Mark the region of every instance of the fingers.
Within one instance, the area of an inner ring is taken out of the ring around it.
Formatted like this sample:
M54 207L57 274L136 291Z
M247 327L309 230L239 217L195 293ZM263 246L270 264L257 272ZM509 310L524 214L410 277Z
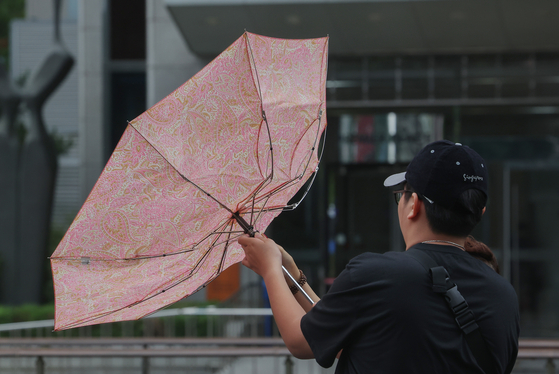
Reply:
M253 237L251 237L247 234L243 235L237 239L238 242L242 247L244 249L250 246L257 246L263 244L261 243L266 243L270 242L275 244L276 243L272 240L258 233Z
M281 272L282 257L281 253L275 242L260 235L254 237L244 236L239 237L238 241L245 253L245 257L242 261L243 265L254 271L258 274L264 277L275 272L279 269Z

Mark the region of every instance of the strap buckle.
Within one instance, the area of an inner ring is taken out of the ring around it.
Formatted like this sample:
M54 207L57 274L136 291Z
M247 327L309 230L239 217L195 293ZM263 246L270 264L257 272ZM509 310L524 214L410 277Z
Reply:
M460 293L456 285L455 284L452 288L448 289L445 295L445 299L453 312L455 316L455 320L462 331L466 334L468 334L478 328L473 312L470 310L468 305L466 301Z

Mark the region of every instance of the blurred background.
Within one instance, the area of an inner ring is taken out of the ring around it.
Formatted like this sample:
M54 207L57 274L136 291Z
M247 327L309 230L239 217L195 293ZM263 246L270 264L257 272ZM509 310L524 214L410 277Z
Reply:
M403 251L404 247L392 195L381 183L389 174L403 171L415 153L429 142L445 138L471 146L488 161L490 173L490 194L486 214L473 236L491 246L499 261L502 275L513 284L520 299L522 337L559 337L559 253L554 234L559 226L559 74L559 2L552 0L403 0L399 1L239 0L64 0L61 7L60 30L62 42L75 59L74 68L45 104L43 113L48 131L60 145L48 253L36 253L28 260L41 262L40 295L25 303L52 305L52 283L47 256L52 253L94 185L128 123L186 81L245 31L287 39L330 36L327 100L328 131L319 177L304 202L296 211L283 213L266 233L289 250L320 295L351 258L363 252ZM52 47L54 8L50 0L2 0L0 4L0 52L12 82L23 82ZM238 266L223 275L230 288L220 293L219 281L189 298L194 302L257 299L259 305L264 303L260 292L240 297L252 285L260 285L255 274ZM22 304L3 298L5 305Z

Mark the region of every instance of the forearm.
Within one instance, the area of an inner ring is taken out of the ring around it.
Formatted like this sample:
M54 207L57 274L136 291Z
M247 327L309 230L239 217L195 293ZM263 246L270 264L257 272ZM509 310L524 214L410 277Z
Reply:
M282 254L283 250L272 240L257 233L255 237L243 236L237 240L245 252L245 257L242 263L263 277L267 290L274 318L285 343L290 352L297 358L313 358L314 356L301 330L300 323L305 311L293 296L285 280L282 268ZM289 268L297 268L291 259Z
M294 295L296 299L299 304L304 310L306 312L310 311L314 305L310 303L308 299L300 292L298 292L298 293ZM303 286L303 289L307 294L314 302L316 304L320 299L308 284L307 284Z
M314 306L302 292L294 284L292 280L288 277L286 277L286 281L292 292L295 292L294 295L295 298L301 307L307 312ZM320 299L316 294L309 284L305 281L303 285L301 286L304 292L312 299L314 303L318 302ZM299 269L295 267L296 270L291 270L290 273L293 278L300 284L301 282L302 273Z
M285 280L281 268L270 270L264 277L273 314L280 333L289 351L297 358L313 358L314 356L301 330L300 323L302 317L307 313L300 304L305 301L310 310L310 304L307 299L299 301L292 294ZM302 294L297 297L304 297ZM313 290L308 287L311 292Z

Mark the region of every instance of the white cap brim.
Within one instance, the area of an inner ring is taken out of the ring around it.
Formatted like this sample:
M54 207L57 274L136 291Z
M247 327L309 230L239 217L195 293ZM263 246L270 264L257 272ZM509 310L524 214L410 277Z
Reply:
M392 187L402 183L406 181L406 172L403 172L392 175L385 179L384 184L385 187Z

